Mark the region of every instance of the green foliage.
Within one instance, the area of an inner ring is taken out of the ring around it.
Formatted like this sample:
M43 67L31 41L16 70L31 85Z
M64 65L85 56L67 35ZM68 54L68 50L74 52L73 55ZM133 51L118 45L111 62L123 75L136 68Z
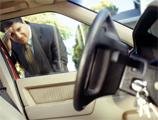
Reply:
M62 38L64 40L68 39L70 35L71 36L72 35L71 31L72 31L68 26L60 24L58 21L59 20L55 17L53 16L56 14L52 13L39 13L41 14L37 14L28 16L22 17L22 19L30 22L42 24L46 24L50 25L55 26L58 28ZM0 32L0 38L2 38L2 35L5 33Z
M80 35L78 35L79 36L81 37L77 37L77 35L76 33L76 37L75 39L76 43L73 47L73 55L72 59L75 64L76 69L78 69L79 62L82 52L83 44L83 39L84 35L86 39L87 36L89 31L89 26L86 25L81 23L78 27L77 29L78 29ZM118 11L118 8L114 5L111 3L107 1L109 0L104 0L100 1L98 5L92 6L89 8L91 9L97 12L98 12L102 9L104 8L108 9L111 14L111 15L115 15ZM79 41L81 41L82 43L82 45L79 45Z
M2 32L0 32L0 37L1 39L4 33Z
M116 14L118 12L118 8L114 5L111 3L107 1L109 0L103 0L98 3L100 4L90 7L90 9L91 9L97 12L98 12L102 9L104 8L108 9L112 16Z
M62 38L64 40L68 39L70 35L71 36L72 35L71 31L72 31L68 26L60 24L58 21L58 20L55 16L54 18L54 13L39 13L41 14L29 15L31 16L22 17L22 19L30 22L42 24L46 24L50 25L55 26L58 28Z

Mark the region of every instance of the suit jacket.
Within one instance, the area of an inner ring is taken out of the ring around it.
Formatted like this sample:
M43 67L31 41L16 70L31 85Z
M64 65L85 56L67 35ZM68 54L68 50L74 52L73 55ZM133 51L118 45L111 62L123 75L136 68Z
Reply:
M46 74L50 72L66 72L68 71L67 66L67 61L68 63L66 48L63 42L59 32L57 28L53 26L49 25L32 23L27 22L25 23L29 24L32 32L32 38L34 50L35 58L37 65L39 69L39 73L35 73L31 66L28 63L25 57L25 52L24 54L25 49L25 45L23 44L17 43L12 40L11 39L12 45L12 52L11 59L12 59L14 64L18 61L25 69L30 75L42 74ZM49 67L50 65L50 69Z

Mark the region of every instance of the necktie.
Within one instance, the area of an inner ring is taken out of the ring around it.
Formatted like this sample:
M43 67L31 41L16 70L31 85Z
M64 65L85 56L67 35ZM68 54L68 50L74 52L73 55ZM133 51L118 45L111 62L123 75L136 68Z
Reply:
M25 44L25 55L27 62L31 65L35 63L35 59L33 55L32 51L29 45L27 44Z
M28 63L29 63L33 70L33 74L38 74L39 72L38 65L37 67L36 61L34 57L33 53L29 45L30 44L25 44L25 56Z

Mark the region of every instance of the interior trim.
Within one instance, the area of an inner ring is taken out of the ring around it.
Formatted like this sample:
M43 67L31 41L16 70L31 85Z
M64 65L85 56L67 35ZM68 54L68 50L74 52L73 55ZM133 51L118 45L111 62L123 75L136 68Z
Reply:
M44 103L55 102L63 101L71 99L73 99L74 89L74 84L70 84L66 85L62 85L47 87L38 88L34 89L30 89L28 90L31 95L33 98L36 104L40 104Z
M73 106L74 85L75 84L76 74L78 72L68 72L70 73L65 73L49 75L35 77L31 77L22 79L17 79L17 84L23 103L25 107L26 112L29 119L37 119L56 118L78 116L88 115L92 113L94 109L95 103L95 101L94 101L86 107L84 111L80 112L76 111Z
M18 80L19 76L16 71L15 67L12 62L6 49L4 45L0 39L0 47L6 59L6 60L9 65L11 71L10 72L12 73L14 81L15 79L15 82L17 78Z
M5 100L0 96L0 108L1 106L0 111L0 119L3 120L26 120L24 116L16 109L12 106Z
M34 0L38 3L43 4L53 4L54 2L54 0Z
M74 84L75 82L75 80L77 72L71 72L67 73L55 74L42 76L32 77L22 79L18 79L16 80L20 95L22 99L24 106L27 106L36 105L36 103L31 95L29 91L30 89L34 89L50 87L61 86L70 84Z
M95 101L91 102L84 110L79 112L75 110L73 104L73 100L65 100L67 101L59 102L49 103L34 105L36 106L26 106L26 112L29 118L29 119L34 120L55 118L71 117L78 116L82 116L91 114L93 112L95 104Z
M0 65L1 63L0 68L0 78L3 85L3 86L7 88L7 90L6 90L8 94L17 106L22 114L24 115L23 109L18 95L17 96L17 91L15 87L15 84L14 84L11 76L7 67L3 58L2 54L0 52L0 63L1 61Z
M0 13L3 14L16 11L28 8L28 6L26 2L22 3L19 3L18 5L6 8L2 9L0 9Z
M133 30L122 25L116 22L114 22L115 27L119 36L121 41L131 46L131 47L135 46L133 44L133 37L132 39Z

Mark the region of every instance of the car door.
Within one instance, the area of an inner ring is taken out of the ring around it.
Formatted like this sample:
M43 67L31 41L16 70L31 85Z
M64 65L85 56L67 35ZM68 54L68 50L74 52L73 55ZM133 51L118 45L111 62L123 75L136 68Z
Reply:
M135 107L133 106L135 98L123 92L119 91L115 95L111 95L99 98L95 100L87 106L83 111L79 112L76 111L73 106L73 102L74 86L76 78L77 71L73 71L66 73L52 74L41 76L36 76L27 78L19 79L21 78L16 79L16 85L13 81L11 82L12 77L11 76L9 67L7 67L7 63L5 62L3 57L0 58L3 62L0 66L2 72L1 76L3 76L3 81L10 81L5 85L10 88L8 91L24 116L25 112L29 120L33 120L37 119L39 120L48 119L65 120L86 119L84 120L91 119L115 119L120 120L125 119L123 120L129 119L127 120L138 119L143 120L148 118L145 116L139 118L138 114ZM65 1L56 4L56 5L45 6L41 8L53 11L56 10L57 12L62 13L66 15L90 25L91 25L96 15L97 14L82 8L69 2ZM132 30L115 22L115 26L122 41L132 46L133 45L132 38ZM23 105L20 104L20 99L17 99L19 94ZM64 6L65 11L60 8ZM36 12L40 11L40 7L37 11L35 8ZM70 12L70 11L74 10L74 13ZM16 86L18 91L16 94ZM23 13L17 12L21 15ZM82 43L85 43L84 39ZM89 16L85 15L89 14ZM13 85L9 85L9 83ZM24 108L24 113L23 111Z
M97 99L88 105L82 112L78 112L74 109L73 104L73 96L74 84L76 76L76 72L65 73L53 75L50 75L34 77L20 79L16 79L16 83L20 94L16 93L16 86L13 80L16 78L12 78L10 72L9 73L10 69L11 68L7 67L7 63L3 62L6 59L1 57L1 68L3 67L3 69L1 69L1 78L6 81L2 81L6 87L7 85L8 92L10 93L11 97L20 109L22 116L23 114L24 117L25 113L29 120L39 119L37 120L50 119L63 120L67 119L71 120L84 119L95 119L99 120L104 119L138 119L138 118L141 120L148 119L146 116L139 118L135 108L133 105L133 102L135 98L122 92L118 91L116 95L102 97ZM20 105L20 101L16 98L20 95L22 102L24 106ZM128 106L124 104L128 103ZM23 108L21 107L24 107L24 111L22 110ZM11 85L8 85L8 81L9 83Z

